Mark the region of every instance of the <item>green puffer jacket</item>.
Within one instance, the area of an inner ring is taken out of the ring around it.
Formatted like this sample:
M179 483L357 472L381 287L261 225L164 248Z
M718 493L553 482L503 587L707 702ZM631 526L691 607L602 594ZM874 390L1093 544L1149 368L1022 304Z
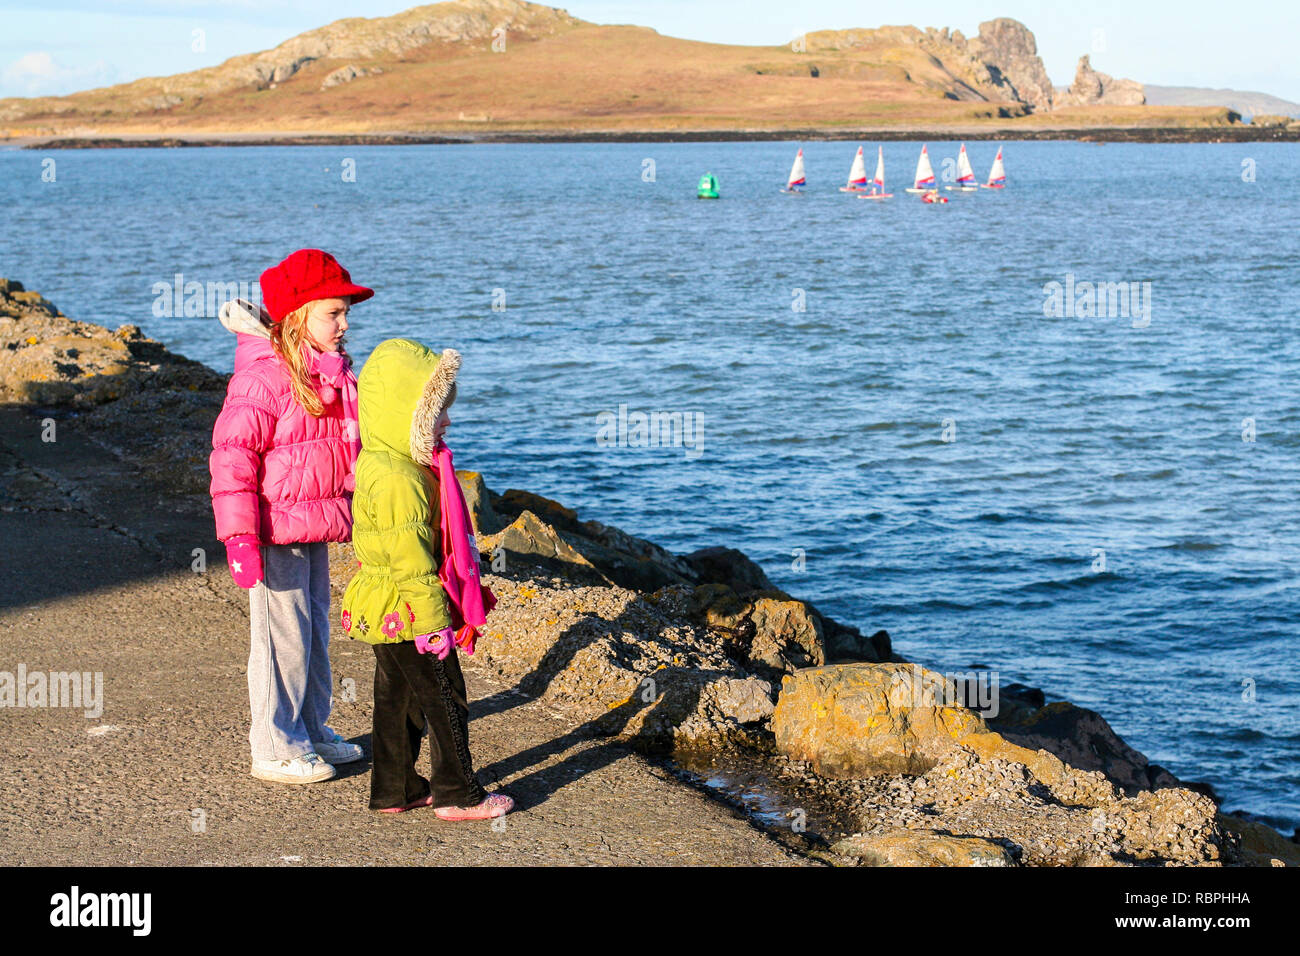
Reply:
M342 627L349 636L372 644L401 642L451 626L446 595L437 573L441 557L438 481L431 468L434 445L433 427L442 412L455 400L460 355L451 348L439 354L410 339L390 339L376 346L358 378L361 449L355 469L352 540L361 568L348 585L343 598Z

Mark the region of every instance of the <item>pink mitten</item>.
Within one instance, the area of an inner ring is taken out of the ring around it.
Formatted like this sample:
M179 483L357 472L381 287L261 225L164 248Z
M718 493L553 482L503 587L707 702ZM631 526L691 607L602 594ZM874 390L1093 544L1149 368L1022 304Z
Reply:
M256 535L250 534L234 535L225 542L228 561L233 580L240 588L250 589L263 579L264 575L259 542Z
M435 653L439 660L444 660L450 653L454 645L454 631L450 626L440 631L428 634L418 635L415 639L415 644L418 652L422 654L427 653Z

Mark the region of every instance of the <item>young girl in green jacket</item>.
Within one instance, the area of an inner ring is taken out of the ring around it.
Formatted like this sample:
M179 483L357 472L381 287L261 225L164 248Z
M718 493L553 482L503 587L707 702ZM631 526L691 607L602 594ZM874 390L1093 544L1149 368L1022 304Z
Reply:
M392 813L431 805L440 818L452 820L488 819L506 814L514 804L505 794L488 794L475 777L468 742L468 702L445 591L438 575L442 560L438 477L430 468L449 420L447 410L455 399L459 355L452 349L439 354L412 340L392 339L378 345L358 378L361 448L356 467L352 538L360 569L345 591L341 624L349 636L373 645L376 659L372 745L371 809ZM427 722L432 775L427 781L417 772L416 762Z

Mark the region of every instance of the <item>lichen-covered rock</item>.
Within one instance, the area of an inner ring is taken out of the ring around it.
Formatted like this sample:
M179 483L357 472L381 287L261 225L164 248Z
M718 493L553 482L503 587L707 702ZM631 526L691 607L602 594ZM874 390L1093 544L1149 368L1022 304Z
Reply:
M691 600L691 614L717 636L719 643L732 658L746 667L774 677L800 668L818 666L826 662L823 621L808 603L795 600L780 591L752 592L739 596L725 584L711 583L693 589Z
M0 278L0 402L60 406L94 407L135 392L180 389L211 392L224 390L226 378L203 365L167 351L160 343L145 337L135 325L123 325L115 331L90 323L71 320L40 294L26 291L20 283Z
M837 855L859 859L863 865L874 866L958 867L962 866L1007 867L1017 866L1016 861L1007 849L989 839L940 833L933 830L897 828L877 832L856 834L839 841L830 850Z
M1128 746L1097 713L1061 701L1039 708L1026 705L1010 709L1007 717L987 721L966 706L949 678L908 663L835 665L798 671L784 679L772 726L777 749L792 759L807 761L825 776L845 778L902 773L924 773L962 745L984 759L1012 760L1024 765L1066 805L1094 806L1114 800L1120 789L1130 794L1157 789L1187 786Z
M988 732L983 720L970 709L945 703L956 699L956 690L946 677L915 665L858 663L809 668L784 677L772 725L777 750L793 759L807 761L825 777L847 777L926 772L968 735Z
M922 776L897 776L859 800L855 829L864 834L899 826L990 839L1006 847L1021 864L1034 866L1219 865L1235 858L1234 837L1216 822L1213 802L1202 795L1176 787L1127 797L1099 772L1077 770L1055 761L1025 763L1015 757L1030 753L1014 747L1000 753L979 750L962 743ZM997 738L991 733L966 739Z
M644 591L653 591L666 586L694 584L695 578L690 568L676 556L657 545L629 534L615 527L595 521L586 521L581 523L579 532L570 534L569 539L575 548L612 581L622 586Z
M585 557L576 550L549 524L530 511L526 511L499 532L478 537L479 550L495 559L503 558L507 568L513 562L521 561L526 564L538 565L584 583L611 583Z
M774 689L769 682L755 677L739 678L727 677L713 682L709 687L709 693L719 713L742 724L757 723L770 717L774 711Z
M595 569L603 582L638 590L651 591L668 586L695 583L694 573L682 560L659 546L626 533L617 528L594 521L581 522L574 511L549 498L512 488L500 496L489 495L494 511L506 518L514 518L517 524L528 513L529 534L564 543L564 553L543 547L539 552L522 540L515 540L522 554L542 554L563 561L570 561L586 575L588 569ZM501 542L494 537L490 543L494 548ZM481 540L480 547L486 551L488 545ZM513 550L508 543L505 550Z
M750 647L750 661L781 671L820 666L825 663L824 637L820 620L804 602L788 599L783 596L759 596L754 600L750 618L754 627L754 635Z

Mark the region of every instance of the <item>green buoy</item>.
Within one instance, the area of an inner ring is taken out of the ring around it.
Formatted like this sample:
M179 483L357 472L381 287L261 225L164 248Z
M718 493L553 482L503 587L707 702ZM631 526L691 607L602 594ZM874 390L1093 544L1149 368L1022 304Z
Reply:
M704 199L719 199L718 180L711 172L707 172L700 179L697 191L697 198Z

